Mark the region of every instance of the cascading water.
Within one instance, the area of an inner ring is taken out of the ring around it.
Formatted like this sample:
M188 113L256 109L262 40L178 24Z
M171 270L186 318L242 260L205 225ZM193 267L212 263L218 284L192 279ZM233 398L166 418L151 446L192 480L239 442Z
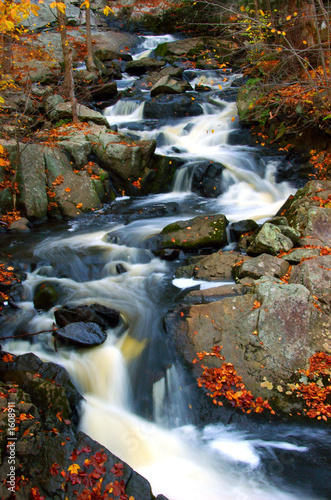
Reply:
M118 200L117 203L127 203L139 212L142 207L159 200L176 200L182 210L173 217L139 220L129 223L110 223L105 212L73 222L67 230L33 245L26 254L35 265L27 274L20 308L5 324L6 332L14 334L24 325L24 331L35 332L51 329L54 321L54 307L46 313L34 310L32 298L37 285L45 281L55 286L59 297L57 306L97 303L119 311L122 319L116 328L108 329L108 338L104 344L90 349L76 349L59 345L55 353L53 337L48 332L33 338L33 342L12 340L6 342L5 349L17 354L32 351L44 360L53 361L65 367L85 399L81 412L81 429L126 461L150 481L154 494L162 493L172 500L287 500L324 498L323 486L316 492L316 482L299 472L311 465L310 457L317 462L319 450L327 443L327 432L276 424L271 428L266 423L246 430L220 424L196 425L196 395L191 392L187 374L168 343L162 328L162 317L178 293L178 289L188 285L178 280L171 284L171 266L157 258L148 250L148 239L172 221L204 213L225 213L230 220L253 217L258 219L273 214L292 189L287 183L275 184L276 160L258 159L254 148L228 145L229 132L238 128L235 105L213 97L203 108L203 114L194 118L177 119L176 123L164 124L158 129L135 132L143 138L155 137L158 141L157 153L180 158L187 163L177 174L173 192L134 200ZM227 188L216 200L205 200L190 191L190 179L196 159L206 159L224 164L223 180ZM142 121L144 101L118 103L105 113L112 124L116 122L123 131L129 130L130 121ZM13 242L9 253L20 256L20 245ZM124 272L118 273L119 264Z

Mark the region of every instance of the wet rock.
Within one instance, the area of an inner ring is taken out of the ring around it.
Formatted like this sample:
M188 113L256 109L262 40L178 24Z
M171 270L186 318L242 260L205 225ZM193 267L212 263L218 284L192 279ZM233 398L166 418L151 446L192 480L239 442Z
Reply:
M42 310L47 311L56 305L58 301L58 293L56 289L52 284L48 283L40 283L36 288L34 292L33 303L34 301L34 308Z
M258 256L258 257L246 260L240 265L235 267L235 275L240 279L248 277L254 279L258 279L264 276L274 276L279 278L285 275L289 268L289 263L280 258L278 258L268 254L262 254Z
M116 264L116 270L117 274L122 274L127 272L127 270L123 265L119 263L120 264Z
M9 229L11 231L26 232L30 232L30 230L32 226L30 222L24 217L23 217L16 220L10 224Z
M283 251L288 252L293 246L292 240L283 234L280 227L270 223L266 222L262 226L258 232L253 236L247 249L247 255L258 255L262 253L268 253L266 254L276 255Z
M192 291L186 295L181 301L182 304L207 304L211 302L219 301L225 298L238 296L247 293L247 287L241 284L235 284L231 285L226 285L200 290L196 290Z
M256 230L260 227L259 226L254 220L250 219L246 220L242 220L237 222L230 223L229 228L230 234L232 238L236 241L238 241L240 237L243 233L246 233L251 232Z
M170 76L163 76L152 86L151 91L151 96L153 97L162 94L181 94L189 90L193 90L189 83L183 80L174 79Z
M91 322L86 323L80 322L74 322L76 323L71 323L53 332L53 336L66 344L72 345L78 347L93 347L99 345L105 341L107 337L107 335L101 328L98 324Z
M159 248L179 248L185 250L194 250L202 248L220 248L226 244L227 240L226 229L228 222L225 216L221 214L219 215L203 216L199 216L189 220L176 222L165 227L159 235Z
M64 327L70 323L83 322L90 322L98 324L102 329L113 328L119 324L120 315L118 311L111 309L99 304L92 304L90 305L82 305L74 307L66 306L56 310L54 314L57 325Z
M207 161L195 165L192 180L192 186L191 188L193 192L203 197L210 198L217 198L223 192L222 173L225 167L221 164Z
M126 72L131 75L139 76L142 75L148 71L154 71L161 68L166 65L166 63L157 59L149 58L141 58L141 59L129 61L126 67Z
M117 92L117 84L115 81L111 81L103 84L95 85L90 89L92 97L95 99L100 100L106 100L115 96L116 96Z
M144 111L144 118L154 119L162 117L165 118L181 118L189 116L198 116L203 114L203 107L195 100L193 101L189 95L161 95L145 102Z

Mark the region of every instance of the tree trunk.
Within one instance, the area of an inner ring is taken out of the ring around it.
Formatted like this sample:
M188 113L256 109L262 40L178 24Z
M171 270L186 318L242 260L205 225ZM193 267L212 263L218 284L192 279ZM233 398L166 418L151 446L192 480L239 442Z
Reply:
M3 44L2 65L2 74L10 74L12 71L12 39L10 34L3 34Z
M72 61L72 53L70 45L67 39L66 26L66 15L57 8L57 13L58 23L60 31L62 48L64 61L64 81L62 85L62 90L65 95L69 98L71 103L72 117L73 123L77 123L79 122L77 114L77 102L75 97L74 86L73 74Z
M88 71L93 72L96 70L96 67L93 60L92 44L91 31L91 17L90 4L88 4L88 8L86 5L86 22L87 52L87 59L86 64Z

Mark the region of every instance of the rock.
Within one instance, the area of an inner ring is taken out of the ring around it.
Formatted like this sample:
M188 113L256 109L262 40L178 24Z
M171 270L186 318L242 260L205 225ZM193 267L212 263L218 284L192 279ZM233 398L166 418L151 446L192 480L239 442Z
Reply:
M11 211L13 208L13 197L11 189L8 186L0 191L0 212L6 213L7 212ZM1 183L1 178L0 180L0 185Z
M331 206L330 202L331 190L331 181L323 181L318 180L308 182L303 188L298 190L294 197L288 199L278 213L286 217L290 226L299 231L302 237L312 237L320 241L321 246L331 246L331 234L330 230L331 224Z
M196 299L203 303L192 305L182 305L166 316L164 320L166 331L181 356L190 364L198 352L210 352L215 345L223 346L221 353L225 358L225 362L233 364L238 373L243 379L246 389L251 391L255 397L260 396L268 399L272 407L281 413L300 409L300 403L286 394L298 369L306 369L310 355L324 349L323 345L330 341L330 326L325 324L325 316L313 306L313 299L308 289L299 284L274 283L275 278L270 279L263 277L247 294L243 288L230 290L231 295L220 296L221 300L217 300L217 291L213 290L192 292L184 300L190 301ZM209 366L219 366L219 364L205 358L203 363ZM193 365L195 374L201 374L197 365Z
M33 298L34 306L37 309L47 311L56 305L58 301L58 293L56 289L52 284L48 283L41 283L35 289Z
M85 322L76 322L67 325L53 332L53 336L57 339L59 339L66 344L73 345L77 347L93 347L99 345L105 341L107 337L107 335L101 328L98 324L91 322L83 323Z
M92 151L92 146L90 142L86 140L86 138L83 134L83 137L73 135L67 140L62 140L60 145L73 159L77 167L83 168L87 164L89 160L89 156Z
M320 250L317 248L295 248L291 250L286 254L282 255L281 254L281 258L292 264L299 264L302 260L309 259L320 256Z
M10 231L29 232L30 230L30 225L29 220L23 217L16 220L10 224L9 229Z
M90 122L94 123L98 125L104 125L107 127L109 127L108 121L102 114L87 107L81 104L77 104L77 113L79 120L86 122ZM54 108L49 114L52 121L56 122L60 120L67 119L72 119L72 115L71 106L70 102L58 103Z
M211 161L202 162L195 164L192 179L192 183L191 190L200 196L208 198L216 198L222 194L223 190L222 173L224 169L223 165L219 163L215 163Z
M243 233L248 233L256 230L260 227L259 226L254 220L250 219L246 220L242 220L237 222L230 223L229 225L229 229L231 237L237 242Z
M137 500L150 500L155 499L148 482L128 465L101 445L77 429L78 423L78 408L83 398L73 386L65 369L53 363L44 363L32 353L17 356L4 352L0 358L0 401L3 408L9 400L14 404L16 417L20 423L15 432L15 457L20 469L20 474L25 478L15 496L17 500L24 500L32 496L41 495L47 499L62 499L85 495L99 484L99 475L104 480L100 482L102 496L110 495L105 491L105 485L110 483L119 484L123 497L133 497ZM88 485L70 480L70 467L74 462L83 471L91 474ZM5 433L0 433L0 450L3 457L8 451ZM100 463L99 456L103 460L97 478L93 477L93 466L88 464L96 460ZM9 498L8 483L0 482L0 498ZM9 461L3 460L0 466L1 477L6 477L9 472ZM7 413L0 414L0 428L8 427ZM167 500L160 494L157 498ZM120 470L120 476L115 472ZM58 471L63 471L61 476Z
M227 240L226 229L228 222L225 216L221 215L199 216L189 220L176 222L165 227L161 232L159 236L159 248L179 248L185 250L190 250L204 248L220 248L226 244Z
M257 257L247 260L235 268L235 275L240 279L248 277L254 279L258 279L264 276L274 276L279 278L285 275L289 268L289 263L280 258L275 257L268 254L262 254Z
M27 218L44 218L47 214L46 176L43 154L43 146L36 144L20 144L20 161L17 170L17 179L19 190L19 201Z
M194 262L186 266L177 268L176 273L176 277L192 277L199 279L210 281L227 280L233 280L233 266L243 259L243 255L238 252L221 252L212 253L211 255L194 258Z
M31 60L26 59L23 61L16 61L15 66L16 70L20 72L23 82L39 83L44 85L57 84L61 76L61 70L59 62L55 61L33 59Z
M132 56L123 52L121 52L105 48L101 48L94 51L95 56L101 61L103 62L107 61L111 61L115 59L121 59L124 61L132 61Z
M175 79L170 76L163 76L152 86L151 91L151 96L153 97L162 94L182 94L188 90L192 90L192 88L188 82L181 80Z
M120 317L119 312L101 305L99 304L92 304L90 305L82 305L74 307L64 306L62 308L55 310L54 314L56 323L61 327L63 327L71 323L80 322L92 322L98 324L102 329L113 328L118 325Z
M203 39L198 37L194 38L190 38L182 40L172 42L168 42L162 43L157 46L155 50L155 55L163 57L171 55L176 56L183 56L189 53L196 51L200 45L203 45Z
M160 117L169 118L169 117L180 118L190 116L198 116L203 114L203 108L195 99L194 101L187 95L161 95L145 102L144 109L144 118L155 119L153 118L159 119Z
M107 100L107 99L115 97L117 93L117 85L116 81L111 81L106 83L102 84L95 85L91 87L90 91L93 98L99 100Z
M137 180L143 176L144 171L151 162L152 156L155 150L156 144L155 140L147 141L136 141L121 134L103 132L97 135L88 134L87 138L91 141L93 151L99 159L101 165L118 179L127 184L129 180L133 181Z
M167 64L163 61L151 58L140 58L142 59L133 60L128 62L125 70L128 74L132 75L139 76L149 71L154 71L161 68Z
M54 110L57 105L61 103L61 104L65 102L63 97L61 95L57 94L53 94L49 95L46 95L44 99L44 103L45 111L48 113Z
M100 208L100 200L96 192L93 181L87 171L80 171L75 173L68 157L60 148L51 148L45 147L43 152L45 163L47 170L47 184L49 189L56 194L50 201L56 202L60 212L63 217L76 217L82 212L91 210L91 208Z
M283 251L287 252L293 247L293 243L291 239L284 235L283 234L280 227L270 223L266 222L262 226L257 233L253 236L247 249L247 255L258 255L262 253L268 253L266 254L276 255Z
M304 261L300 264L294 267L292 270L289 282L292 283L296 283L304 285L312 294L320 298L330 293L331 273L331 255L324 255Z
M241 284L235 284L231 285L227 285L205 289L192 291L186 295L181 301L182 304L207 304L211 302L223 300L224 298L233 297L247 293L247 290L245 286Z
M22 21L23 26L31 31L38 31L45 28L48 28L53 25L57 25L57 19L53 9L50 6L52 2L51 0L45 0L43 4L38 4L38 1L32 2L37 4L39 8L37 17L32 14ZM80 17L80 9L69 2L66 9L66 16L68 20L68 24L73 25L77 25Z

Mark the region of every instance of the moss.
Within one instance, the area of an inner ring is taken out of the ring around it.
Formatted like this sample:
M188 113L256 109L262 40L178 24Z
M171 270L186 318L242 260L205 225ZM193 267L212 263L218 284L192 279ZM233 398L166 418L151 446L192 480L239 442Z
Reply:
M161 235L168 234L177 231L181 229L180 225L177 223L172 223L167 226L162 230Z

